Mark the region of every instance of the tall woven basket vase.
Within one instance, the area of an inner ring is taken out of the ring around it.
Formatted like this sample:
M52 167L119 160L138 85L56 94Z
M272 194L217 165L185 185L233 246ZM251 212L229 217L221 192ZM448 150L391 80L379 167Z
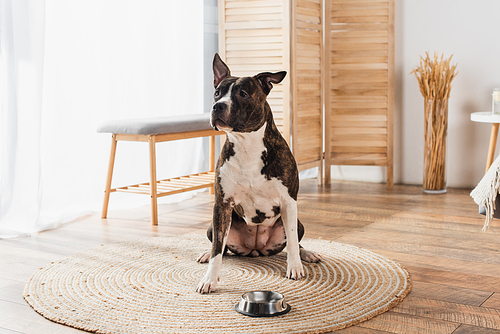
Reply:
M424 164L423 187L424 192L437 194L446 192L446 142L448 122L448 100L439 100L425 99L424 111L425 117L425 127Z

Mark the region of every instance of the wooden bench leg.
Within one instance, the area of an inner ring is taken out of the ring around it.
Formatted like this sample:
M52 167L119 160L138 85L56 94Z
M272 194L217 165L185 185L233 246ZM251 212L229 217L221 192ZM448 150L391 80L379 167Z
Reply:
M111 190L112 177L113 173L115 157L117 144L116 135L114 134L113 133L112 138L111 149L109 162L108 169L106 184L104 197L101 218L104 218L103 219L107 217L108 206L109 202L109 198Z
M156 167L156 155L155 151L156 137L153 135L149 137L149 143L150 165L150 183L151 205L151 222L154 226L158 225L158 221L157 198L157 190Z

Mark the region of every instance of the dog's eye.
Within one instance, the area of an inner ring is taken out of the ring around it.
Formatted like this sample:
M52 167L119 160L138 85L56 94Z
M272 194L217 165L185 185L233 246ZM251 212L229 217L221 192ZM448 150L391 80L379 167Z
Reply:
M220 91L218 90L216 90L214 94L214 97L218 97L220 95Z
M244 98L248 97L248 93L243 90L240 90L239 95L243 98Z

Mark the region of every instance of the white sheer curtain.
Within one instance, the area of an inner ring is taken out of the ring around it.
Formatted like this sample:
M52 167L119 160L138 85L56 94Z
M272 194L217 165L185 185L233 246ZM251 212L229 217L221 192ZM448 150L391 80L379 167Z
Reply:
M102 121L111 119L149 117L204 112L203 93L203 2L198 0L171 1L153 0L25 0L0 0L0 92L1 106L0 123L0 238L24 235L54 227L88 213L100 210L110 146L110 136L95 133L96 127ZM158 178L165 178L203 170L204 164L202 139L158 144ZM118 143L113 185L148 181L148 164L147 147L139 143ZM112 194L109 210L123 206L147 204L150 199L137 196Z

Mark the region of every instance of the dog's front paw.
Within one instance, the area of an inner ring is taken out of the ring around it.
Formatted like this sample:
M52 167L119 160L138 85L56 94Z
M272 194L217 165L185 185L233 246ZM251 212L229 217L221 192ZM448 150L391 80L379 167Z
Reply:
M301 248L300 251L300 258L304 261L310 263L316 263L321 261L321 255L313 251L309 251L304 249L305 248Z
M208 273L207 274L200 282L197 288L197 292L202 294L207 293L214 292L217 286L218 282L218 278L212 279Z
M222 254L218 254L213 258L210 259L206 274L199 283L197 288L197 292L202 293L209 293L215 291L218 284L220 273L222 262Z
M205 263L209 262L211 254L210 251L206 251L201 253L200 253L196 259L197 262L201 263Z
M302 263L299 262L295 264L290 264L290 262L287 266L287 273L286 277L290 279L297 280L298 280L304 277L305 275Z

